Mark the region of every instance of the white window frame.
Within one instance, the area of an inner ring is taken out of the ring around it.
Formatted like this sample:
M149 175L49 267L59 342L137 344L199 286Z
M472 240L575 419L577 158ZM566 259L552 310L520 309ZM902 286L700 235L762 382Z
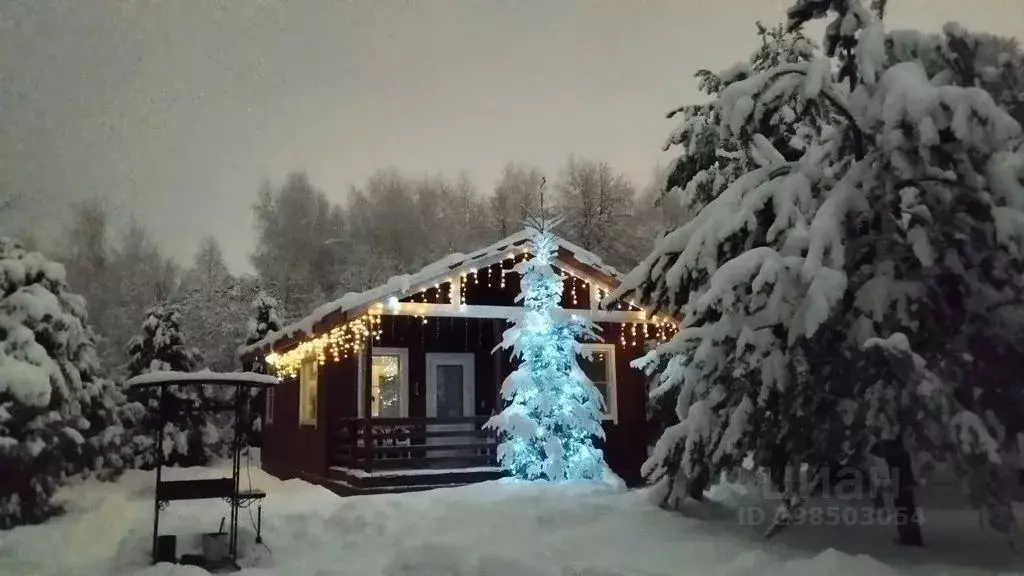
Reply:
M606 372L607 394L605 410L603 420L610 421L618 423L617 403L616 368L616 348L614 344L600 343L586 343L579 346L579 351L582 356L589 357L596 353L604 354L606 358Z
M315 356L310 356L303 360L299 370L299 401L298 418L300 426L317 426L317 414L319 411L319 391L318 387L319 371L320 366ZM306 399L310 385L315 392L316 396L316 401L314 407L314 412L311 418L304 418L305 408L307 404ZM306 367L311 365L313 374L312 382L306 377L308 373Z
M274 421L274 415L275 399L274 395L275 391L273 387L267 387L265 395L265 423L270 426Z
M393 355L399 357L400 367L400 386L401 418L409 417L410 396L409 391L409 381L408 348L386 347L373 347L370 355ZM360 354L358 367L357 406L357 414L359 418L373 417L366 414L365 405L367 391L366 386L366 354Z

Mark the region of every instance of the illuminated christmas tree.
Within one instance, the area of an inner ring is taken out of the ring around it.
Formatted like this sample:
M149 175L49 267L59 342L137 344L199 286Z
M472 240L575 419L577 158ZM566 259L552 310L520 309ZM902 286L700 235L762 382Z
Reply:
M518 264L515 270L521 277L521 292L516 298L523 303L523 313L505 333L499 348L511 348L519 366L505 381L500 392L507 405L502 412L489 420L485 427L500 430L501 440L497 453L499 464L518 479L546 479L551 481L601 479L605 468L602 451L594 447L593 438L604 438L602 426L603 398L577 364L578 339L596 340L596 325L559 307L563 289L562 280L552 267L557 244L551 231L557 221L534 219L528 225L534 232L530 248L531 257Z

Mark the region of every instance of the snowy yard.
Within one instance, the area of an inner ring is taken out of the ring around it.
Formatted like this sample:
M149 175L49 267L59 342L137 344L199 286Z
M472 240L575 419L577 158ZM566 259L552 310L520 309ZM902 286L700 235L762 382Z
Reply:
M722 504L699 509L712 518L702 520L664 511L648 504L644 492L623 492L604 485L549 486L500 481L412 494L340 498L325 489L297 480L281 482L253 468L252 483L270 493L262 510L265 547L255 544L248 516L243 511L242 574L250 576L307 575L600 576L635 575L849 575L884 576L889 574L954 575L1009 573L1010 555L980 531L975 521L954 534L927 523L928 550L909 551L892 545L892 528L847 534L819 527L794 527L769 544L754 529L735 526L735 514ZM70 512L46 524L0 532L0 574L25 576L74 575L198 575L206 572L192 567L166 565L148 566L152 518L152 473L130 472L117 484L83 483L62 493ZM215 531L228 506L206 502L173 503L162 516L161 532L182 534ZM986 559L987 565L970 567L947 551L972 549L972 557ZM192 477L221 475L219 470L196 469L171 471ZM724 501L736 502L736 492L718 490ZM179 555L188 544L179 537ZM827 547L848 546L843 553ZM859 554L868 551L881 560Z

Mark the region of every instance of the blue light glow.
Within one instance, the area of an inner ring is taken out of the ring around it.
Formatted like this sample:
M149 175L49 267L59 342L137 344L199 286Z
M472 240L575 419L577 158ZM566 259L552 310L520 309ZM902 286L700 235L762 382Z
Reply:
M576 359L579 338L596 340L596 325L574 314L567 314L559 306L563 288L562 280L551 266L557 249L550 223L541 223L535 228L529 251L533 257L517 265L516 270L522 279L520 299L523 303L523 314L506 333L502 347L513 347L513 358L519 359L519 367L506 381L502 388L502 396L506 402L506 408L488 423L488 427L496 428L502 433L498 453L499 464L519 479L576 480L597 480L602 478L604 470L603 452L593 446L593 437L604 438L601 421L604 399L579 368Z

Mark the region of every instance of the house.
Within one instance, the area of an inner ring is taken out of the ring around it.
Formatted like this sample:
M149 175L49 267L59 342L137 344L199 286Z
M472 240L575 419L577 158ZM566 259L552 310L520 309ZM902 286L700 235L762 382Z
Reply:
M513 368L509 351L493 351L518 308L519 277L511 268L525 256L531 232L525 230L474 253L451 255L413 274L394 277L385 284L358 294L351 293L313 310L309 316L240 351L243 356L264 354L284 381L267 396L262 467L280 478L300 477L343 493L406 490L479 481L501 476L495 461L496 439L492 431L481 429L489 416L501 410L500 386ZM601 308L597 305L618 285L620 274L587 250L559 238L555 267L565 280L561 305L595 321L601 328L603 341L584 345L591 357L579 363L606 398L604 456L611 468L631 485L640 483L640 467L647 454L646 377L629 363L643 354L648 341L670 338L673 325L623 301Z

